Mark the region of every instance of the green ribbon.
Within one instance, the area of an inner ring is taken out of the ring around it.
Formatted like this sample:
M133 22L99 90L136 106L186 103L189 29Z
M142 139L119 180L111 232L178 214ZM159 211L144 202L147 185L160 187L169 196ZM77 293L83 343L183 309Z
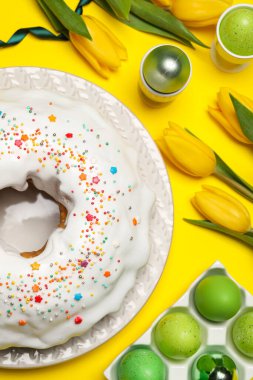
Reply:
M8 47L19 44L28 34L30 34L40 39L54 40L58 40L66 41L67 37L63 34L62 33L57 35L54 34L48 30L42 27L30 27L26 28L22 28L17 30L10 38L7 42L0 40L0 47ZM83 13L83 6L84 6L88 4L93 0L80 0L75 10L76 13L80 15Z

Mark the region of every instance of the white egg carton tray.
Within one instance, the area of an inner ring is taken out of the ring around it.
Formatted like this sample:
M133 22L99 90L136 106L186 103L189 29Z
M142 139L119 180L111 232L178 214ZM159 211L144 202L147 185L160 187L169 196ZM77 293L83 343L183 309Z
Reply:
M133 346L147 346L160 356L167 368L167 380L192 380L191 376L191 372L194 361L203 353L217 351L225 354L231 357L234 361L237 367L238 371L239 380L250 380L253 376L253 358L246 357L237 350L232 340L232 326L237 318L246 311L253 311L253 296L237 283L242 292L243 300L241 309L234 317L227 321L222 323L214 323L202 318L196 309L194 304L193 297L195 288L199 281L205 277L215 274L219 274L226 275L236 282L226 271L224 267L220 262L216 262L194 282L182 297L177 302L158 317L147 331L137 340L117 357L105 371L105 377L109 380L118 380L117 373L117 366L122 356ZM193 356L185 360L177 361L169 359L160 353L154 342L153 333L154 329L158 322L163 316L172 311L186 311L196 318L203 330L203 338L201 347Z

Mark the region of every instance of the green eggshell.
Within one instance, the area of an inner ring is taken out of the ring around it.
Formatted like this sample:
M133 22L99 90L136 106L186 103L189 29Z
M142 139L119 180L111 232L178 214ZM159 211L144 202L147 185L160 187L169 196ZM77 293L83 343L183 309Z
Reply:
M224 45L228 50L237 55L244 56L248 56L253 55L253 9L246 7L237 8L228 13L224 18L221 23L219 31L220 37Z
M233 340L235 345L240 352L247 356L252 357L253 357L253 312L247 312L238 318L234 324L232 332Z
M160 357L148 348L136 348L126 353L121 359L118 366L118 380L166 380L167 372L166 367Z
M218 322L222 322L227 320L231 318L240 310L242 303L242 297L241 292L238 286L228 277L224 275L214 275L207 277L200 281L195 290L194 299L195 305L201 315L207 319L211 321Z
M175 312L166 315L159 321L155 329L154 335L156 344L159 350L166 356L173 359L180 360L187 358L195 354L201 345L202 339L202 334L201 329L197 321L190 315L186 313L182 312Z

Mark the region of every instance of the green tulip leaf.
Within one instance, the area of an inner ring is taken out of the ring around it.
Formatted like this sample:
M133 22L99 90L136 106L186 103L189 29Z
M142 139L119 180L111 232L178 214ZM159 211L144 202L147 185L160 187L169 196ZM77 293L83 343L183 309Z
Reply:
M91 39L91 37L87 28L84 21L81 16L76 13L70 8L68 6L63 0L43 0L43 5L53 13L53 14L58 20L67 30L75 33L85 37L89 39Z
M138 17L153 25L184 39L191 41L203 47L208 47L203 43L186 28L184 24L175 17L172 13L144 0L132 0L131 13L135 14Z
M198 367L199 371L203 371L209 373L216 367L216 365L214 361L210 355L204 355L199 359L197 363L197 369Z
M131 6L131 0L106 0L109 5L117 17L128 20Z
M44 1L45 0L37 0L37 2L46 15L52 25L56 31L60 33L61 32L65 34L65 35L69 34L67 30L54 14L47 6Z
M226 183L236 191L252 202L253 200L253 187L233 171L221 158L218 154L214 152L215 154L216 160L216 164L215 175L219 178Z
M139 31L156 35L174 40L183 44L187 46L192 47L192 44L188 41L173 34L154 26L130 13L129 15L129 19L127 20L119 19L105 1L106 0L94 0L94 2L102 8L113 17L117 18L120 21L125 24Z
M253 142L253 112L245 106L237 99L231 94L230 93L230 97L234 107L239 123L243 133L249 140Z
M184 218L183 220L193 225L201 227L207 229L219 232L226 235L241 241L250 246L253 247L253 236L252 232L248 232L244 234L235 232L218 225L215 224L207 220L196 220Z
M231 375L235 369L236 371L236 366L233 360L229 357L225 355L223 355L223 365L227 370L231 372Z

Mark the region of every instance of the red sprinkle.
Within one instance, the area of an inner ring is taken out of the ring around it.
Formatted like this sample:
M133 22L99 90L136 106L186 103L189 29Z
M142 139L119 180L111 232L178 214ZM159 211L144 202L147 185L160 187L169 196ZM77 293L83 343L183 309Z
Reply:
M89 214L86 216L86 220L89 221L93 221L94 218L93 215Z
M37 303L41 303L41 302L43 298L39 295L35 296L35 302Z
M81 324L83 320L81 316L77 316L74 321L75 321L75 324Z
M65 136L68 138L72 138L73 136L73 134L71 133L67 133Z

